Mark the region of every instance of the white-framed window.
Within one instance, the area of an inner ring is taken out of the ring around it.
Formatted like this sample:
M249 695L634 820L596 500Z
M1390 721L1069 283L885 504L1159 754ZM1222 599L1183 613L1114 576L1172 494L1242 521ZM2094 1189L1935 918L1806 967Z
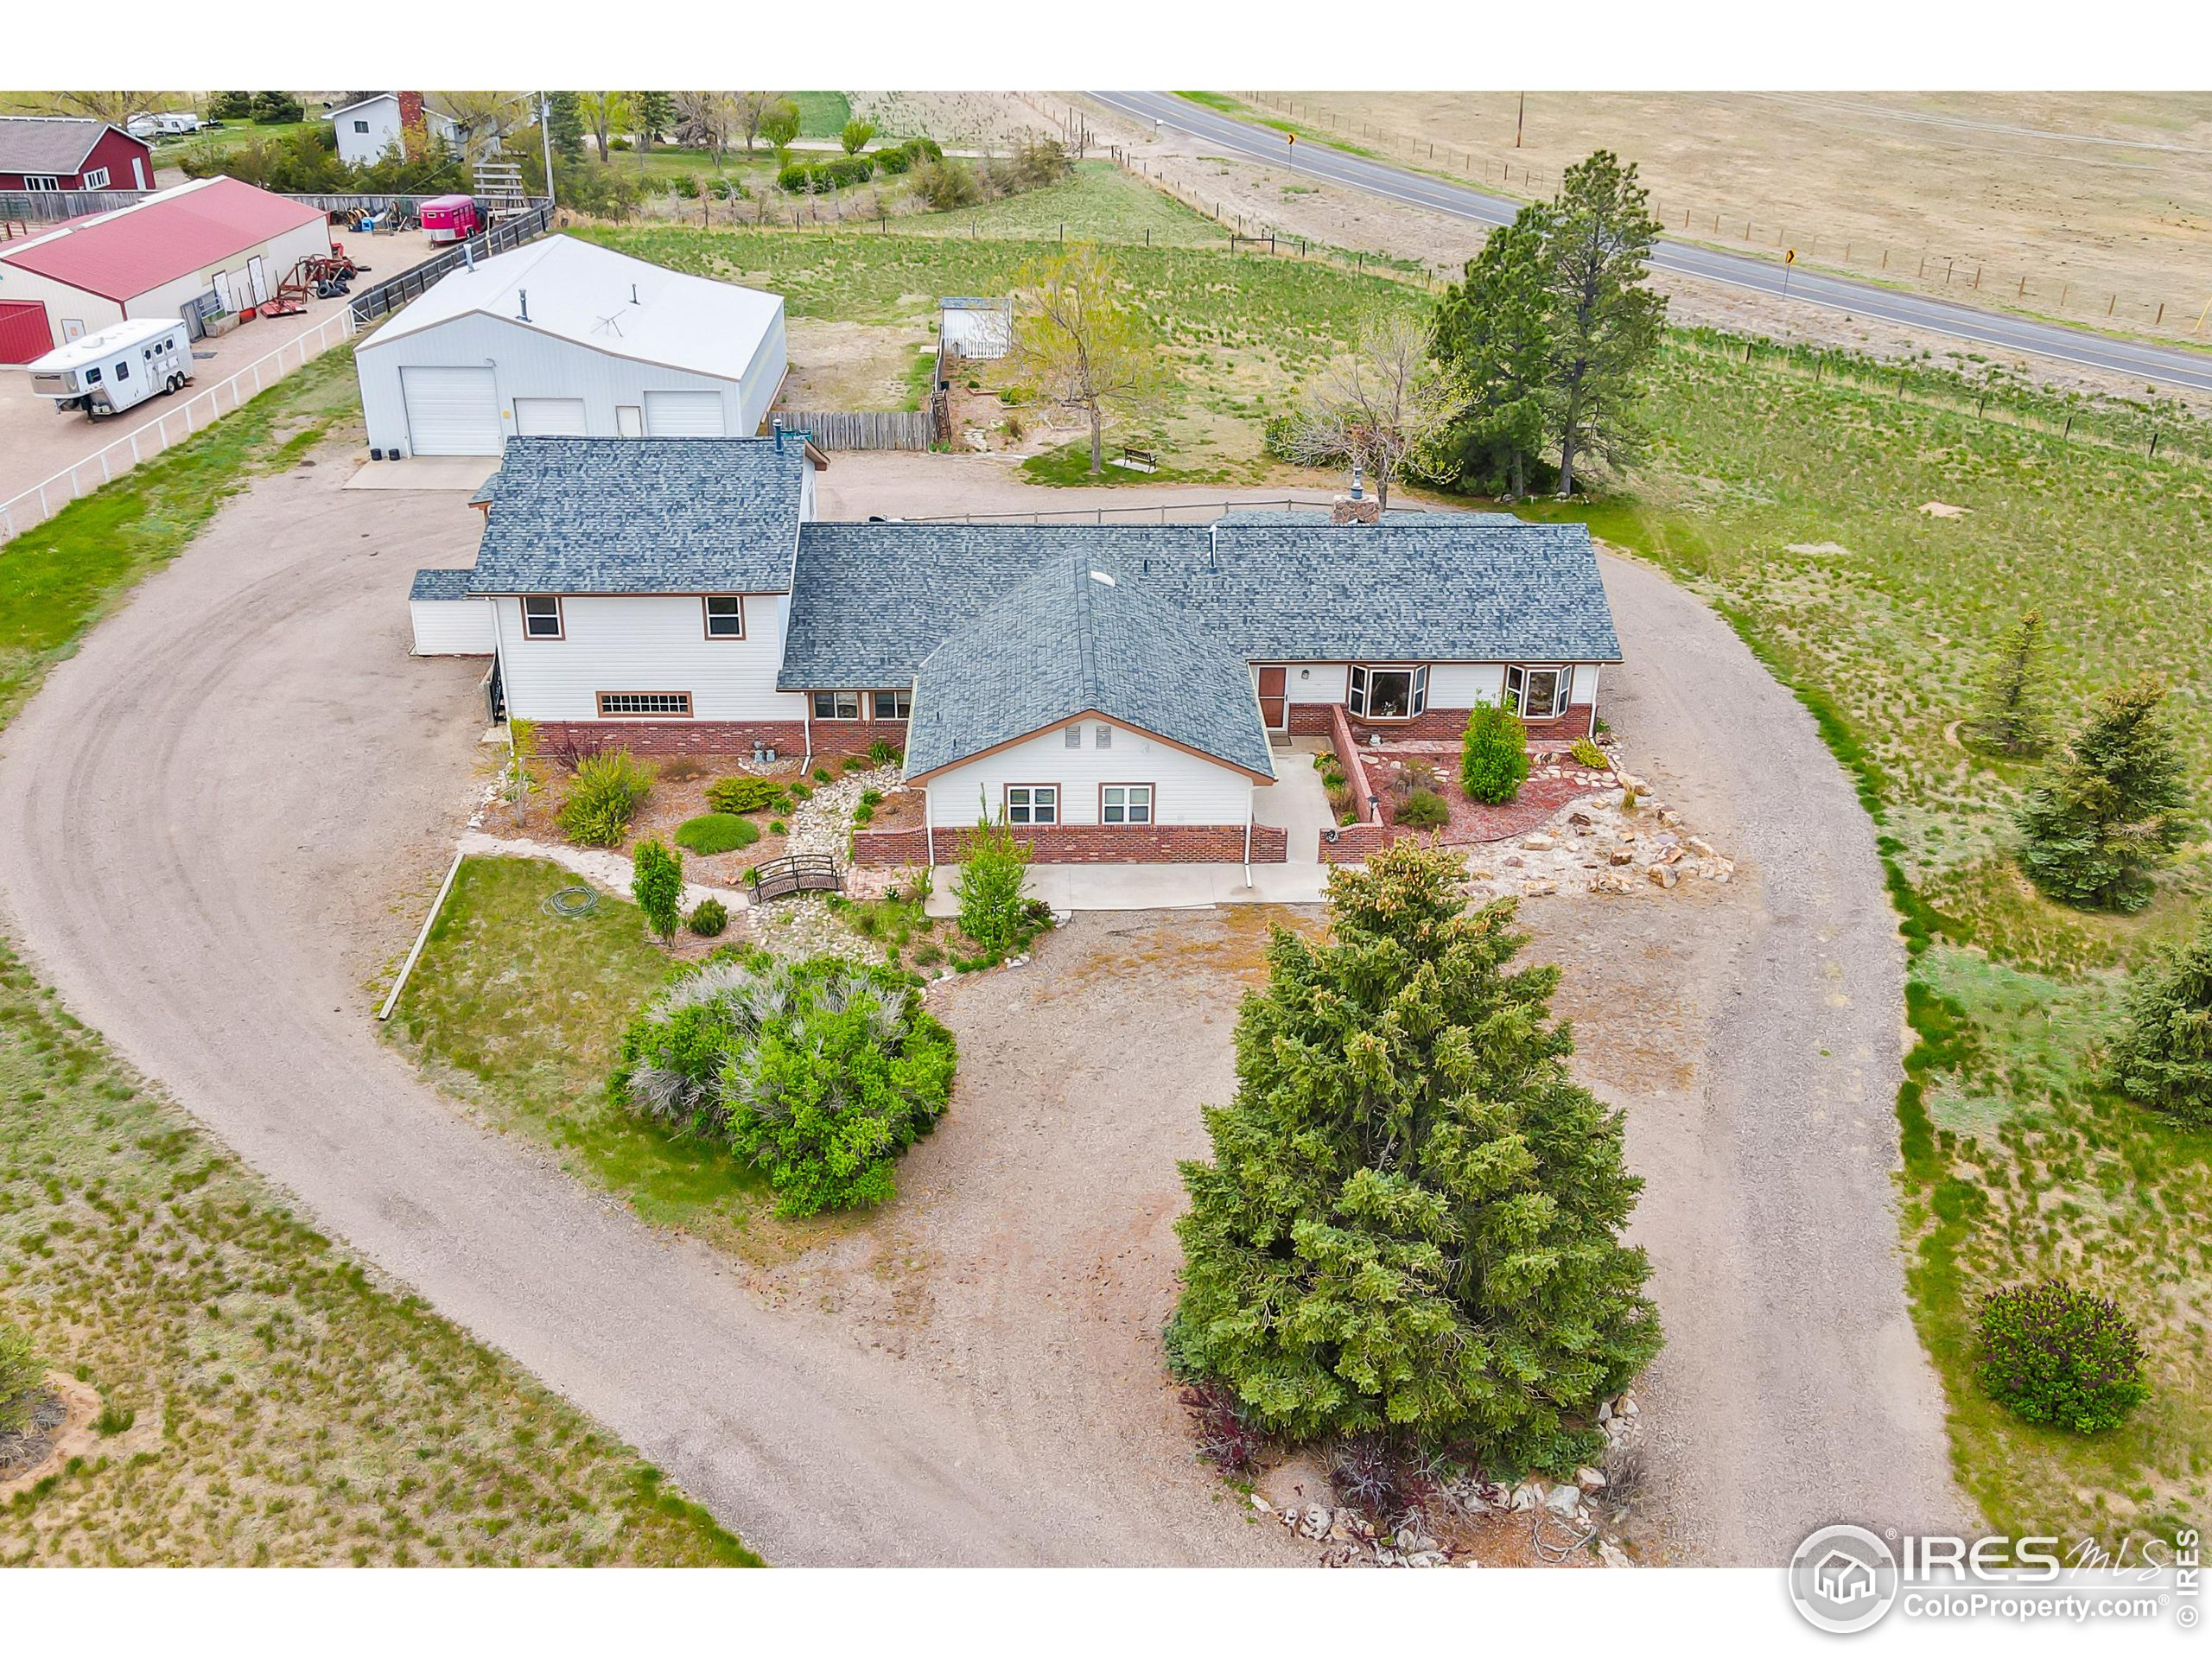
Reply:
M812 694L813 718L827 721L857 721L860 717L860 696L856 691L817 691Z
M1113 729L1109 725L1101 723L1094 727L1094 747L1099 750L1105 750L1111 747Z
M1397 719L1414 717L1425 711L1428 671L1426 665L1385 665L1356 664L1351 669L1349 705L1352 713L1371 719Z
M524 595L521 601L524 631L526 639L559 639L564 638L564 626L561 599L556 595Z
M355 118L353 123L353 130L358 135L366 135L370 130L370 124L366 119Z
M1565 711L1571 689L1572 669L1566 666L1509 664L1505 672L1506 705L1523 719L1542 720L1554 718Z
M872 694L873 716L877 721L907 720L911 714L912 692L910 689L877 690Z
M690 695L687 692L601 692L595 695L601 717L664 716L690 717L692 712Z
M60 175L25 175L24 188L27 191L38 192L59 192L60 188Z
M745 632L743 599L738 595L709 595L702 598L706 638L712 639L742 639Z
M1010 824L1051 825L1058 823L1058 787L1054 785L1008 785L1005 789L1005 820Z
M103 167L84 173L80 178L80 188L87 190L105 189L108 187L110 180L110 170Z
M1153 822L1153 786L1149 785L1106 785L1102 786L1101 822L1107 824L1147 824Z

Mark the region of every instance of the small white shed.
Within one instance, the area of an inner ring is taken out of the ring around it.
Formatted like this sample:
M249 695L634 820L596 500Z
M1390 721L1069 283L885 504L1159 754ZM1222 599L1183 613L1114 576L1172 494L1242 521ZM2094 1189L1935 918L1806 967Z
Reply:
M784 307L779 296L671 270L566 236L554 236L451 272L358 345L355 356L372 450L385 456L500 454L510 436L751 436L760 432L788 372Z
M940 336L948 351L969 359L999 359L1008 355L1012 348L1013 317L1011 296L994 299L956 296L940 299Z

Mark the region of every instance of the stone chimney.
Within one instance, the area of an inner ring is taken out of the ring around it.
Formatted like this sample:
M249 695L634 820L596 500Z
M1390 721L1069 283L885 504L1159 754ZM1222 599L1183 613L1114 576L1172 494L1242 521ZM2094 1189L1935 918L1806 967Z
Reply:
M428 130L422 93L417 91L397 92L400 122L402 148L409 156L420 159L428 151Z
M1376 524L1379 523L1379 501L1364 493L1360 467L1355 464L1349 493L1334 496L1332 506L1332 524Z

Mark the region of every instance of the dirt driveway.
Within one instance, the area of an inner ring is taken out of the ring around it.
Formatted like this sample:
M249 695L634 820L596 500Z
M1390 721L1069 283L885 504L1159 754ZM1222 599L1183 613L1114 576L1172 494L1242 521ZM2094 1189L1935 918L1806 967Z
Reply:
M166 417L172 437L181 434L181 413L187 404L257 360L314 331L349 302L344 298L308 301L304 315L258 318L223 335L194 343L194 385L175 396L155 397L117 416L93 423L80 413L59 414L52 400L33 394L29 376L19 368L0 368L0 503L49 479L143 428L154 427ZM338 233L355 258L372 269L368 283L400 274L435 253L421 232L372 238ZM191 417L195 427L207 424L208 405L203 402ZM286 353L281 366L287 372L300 366L297 353ZM127 452L111 465L118 473L129 466ZM96 467L86 476L88 487L100 481ZM263 371L270 380L276 378L272 364ZM232 407L226 392L221 407Z
M649 1230L525 1147L475 1128L372 1034L368 982L404 948L478 782L473 664L408 658L404 593L416 564L466 562L479 521L458 493L345 493L336 445L318 466L259 482L54 676L0 742L0 914L71 1007L329 1228L661 1462L772 1560L796 1563L1260 1563L1306 1559L1274 1529L1256 1529L1188 1461L1155 1344L1173 1292L1175 1160L1201 1147L1197 1107L1227 1092L1234 1000L1255 962L1259 913L1084 918L1024 969L940 992L964 1050L956 1113L910 1160L902 1200L848 1241L772 1270L746 1270ZM1527 918L1570 974L1590 1079L1630 1111L1630 1157L1650 1182L1639 1218L1671 1341L1650 1385L1665 1553L1684 1560L1774 1563L1815 1521L1954 1522L1938 1392L1906 1320L1890 1192L1902 965L1864 821L1805 715L1710 613L1647 569L1607 565L1631 666L1608 675L1609 715L1665 791L1742 856L1745 876L1719 896L1533 902ZM979 509L1023 489L980 459L906 457L880 473L901 488L874 510L915 512L931 490ZM842 457L830 475L852 511L874 470Z

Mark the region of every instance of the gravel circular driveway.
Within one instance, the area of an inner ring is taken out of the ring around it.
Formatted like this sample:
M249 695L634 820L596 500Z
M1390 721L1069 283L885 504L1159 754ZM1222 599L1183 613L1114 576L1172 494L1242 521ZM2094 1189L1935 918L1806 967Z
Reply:
M1242 1526L1153 1426L1140 1446L1120 1419L1089 1424L1094 1372L1057 1379L1050 1367L1122 1363L1149 1341L1182 1145L1154 1148L1138 1239L1061 1230L1127 1268L1139 1291L1111 1303L1120 1346L1100 1355L1026 1326L1026 1372L981 1353L911 1356L794 1299L761 1299L705 1251L655 1233L524 1146L475 1128L373 1034L368 980L404 948L445 861L479 763L470 664L408 658L404 592L416 564L467 563L479 520L458 496L338 492L345 465L327 449L323 467L259 482L54 675L0 742L0 912L68 1004L324 1225L638 1445L773 1561L1249 1564L1303 1559L1276 1531ZM1608 673L1608 713L1670 795L1744 858L1746 875L1679 938L1688 912L1647 906L1585 928L1562 904L1538 946L1667 1002L1670 1026L1703 1039L1645 1090L1599 1065L1592 1079L1630 1108L1630 1154L1650 1181L1637 1229L1653 1251L1671 1345L1651 1383L1670 1533L1683 1560L1773 1564L1816 1522L1955 1522L1938 1389L1906 1318L1891 1192L1903 967L1866 821L1808 719L1707 611L1649 569L1614 561L1607 570L1631 665ZM925 512L931 490L971 507L1015 486L990 464L913 456L880 469L840 458L836 510ZM949 1307L1037 1304L1041 1268L1008 1226L936 1265ZM1224 1077L1229 1019L1213 1008L1182 1033L1194 1086ZM979 1039L965 1091L1025 1061ZM1115 1086L1142 1090L1159 1069L1126 1043ZM1630 963L1612 941L1656 934ZM1058 1388L1073 1405L1057 1414L1034 1402Z

